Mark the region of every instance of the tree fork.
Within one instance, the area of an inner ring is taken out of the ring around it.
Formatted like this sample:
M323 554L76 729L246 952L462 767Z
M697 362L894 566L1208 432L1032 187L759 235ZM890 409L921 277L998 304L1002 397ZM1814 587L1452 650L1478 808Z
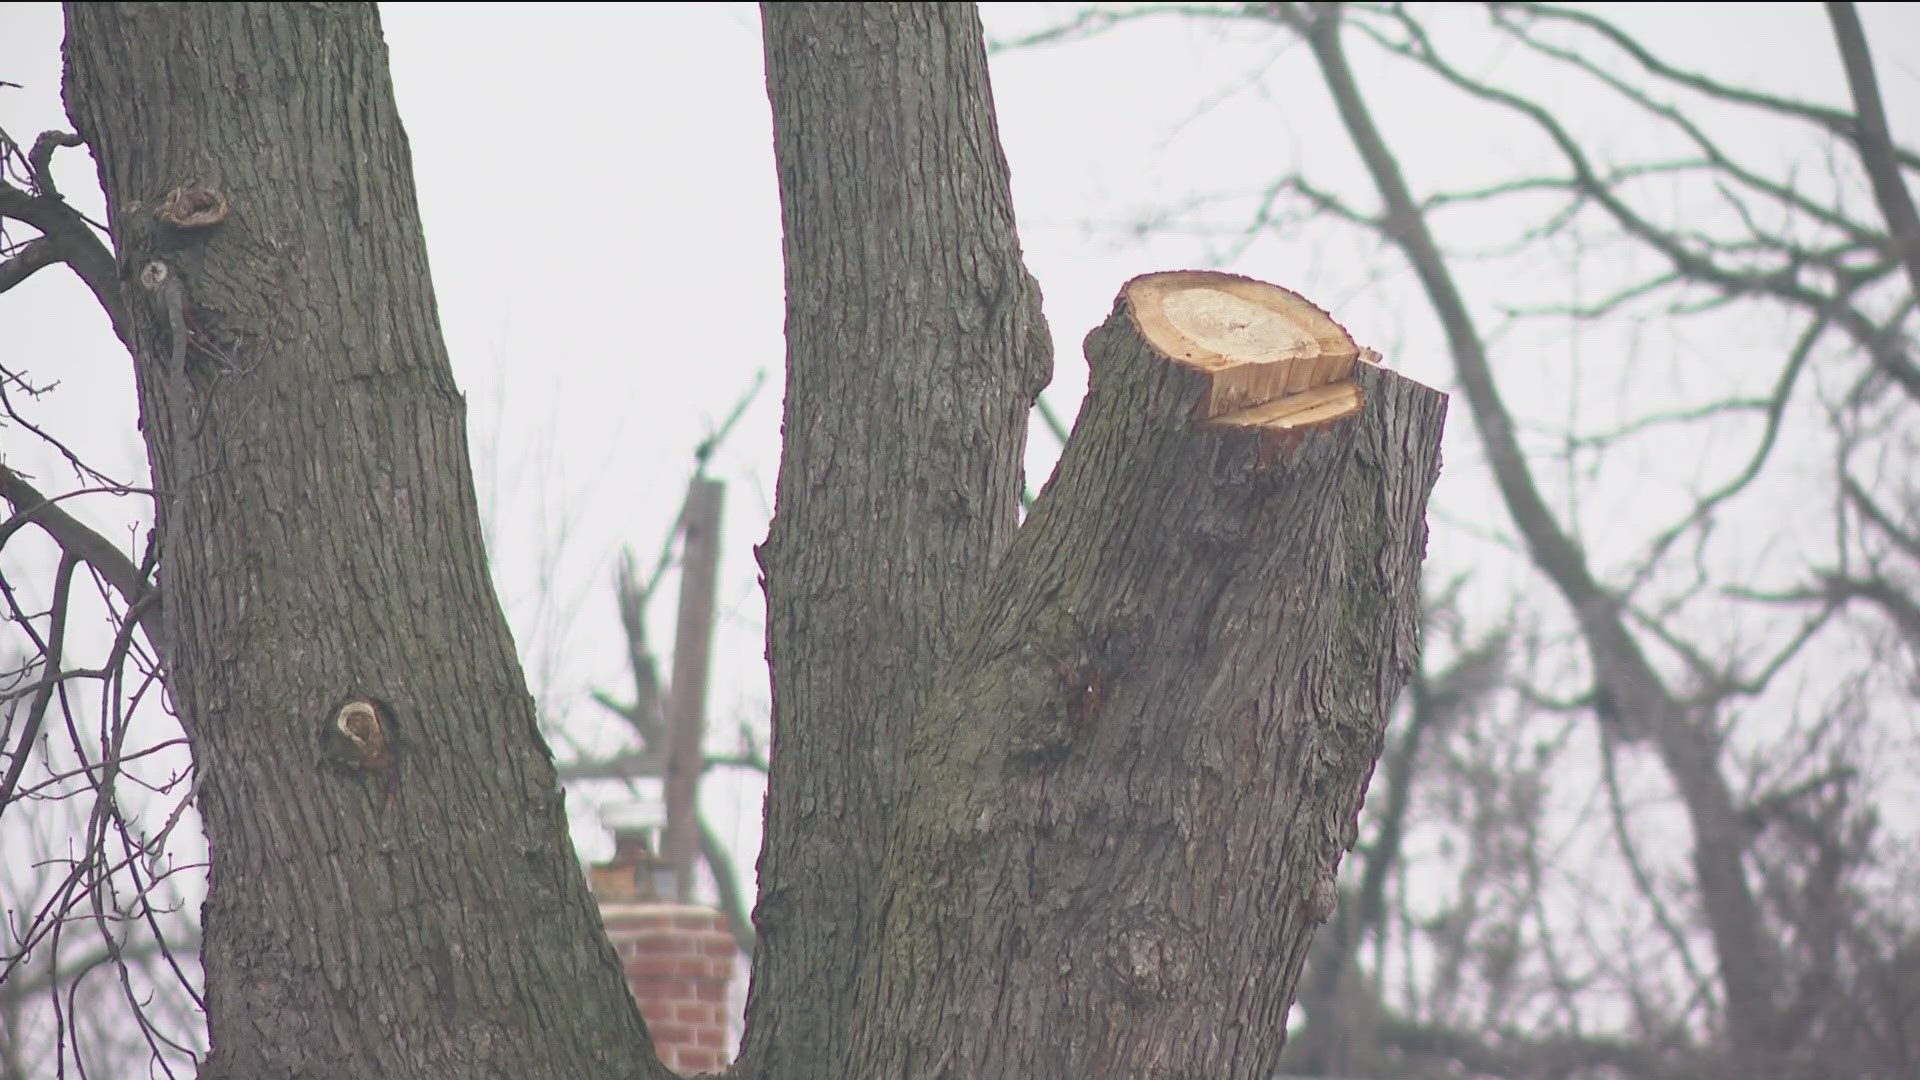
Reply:
M909 792L881 883L884 932L861 969L858 1039L846 1057L847 1076L1264 1077L1275 1067L1294 990L1314 927L1331 913L1336 865L1355 839L1358 814L1393 700L1417 660L1417 593L1426 501L1437 476L1446 396L1379 367L1326 314L1287 290L1223 274L1185 272L1138 277L1123 289L1112 317L1086 339L1093 380L1070 443L938 680L909 756Z

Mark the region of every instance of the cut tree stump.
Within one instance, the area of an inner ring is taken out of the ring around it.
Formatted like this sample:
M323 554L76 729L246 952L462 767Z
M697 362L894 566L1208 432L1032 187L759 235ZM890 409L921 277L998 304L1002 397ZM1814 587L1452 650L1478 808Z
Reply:
M1279 431L1299 429L1335 420L1359 411L1362 397L1352 377L1357 362L1379 363L1378 353L1358 348L1346 331L1325 312L1293 291L1254 280L1211 272L1177 271L1146 275L1129 283L1124 293L1140 337L1169 360L1207 375L1209 389L1200 404L1200 417L1222 425Z
M1228 274L1183 271L1139 277L1123 287L1112 316L1086 339L1091 385L1059 463L967 623L916 726L897 829L878 891L887 929L862 963L859 1037L847 1050L848 1077L1267 1077L1276 1067L1288 1010L1313 929L1332 912L1338 863L1357 835L1357 816L1392 704L1417 659L1418 584L1428 496L1437 477L1446 396L1385 369L1326 313L1291 291Z

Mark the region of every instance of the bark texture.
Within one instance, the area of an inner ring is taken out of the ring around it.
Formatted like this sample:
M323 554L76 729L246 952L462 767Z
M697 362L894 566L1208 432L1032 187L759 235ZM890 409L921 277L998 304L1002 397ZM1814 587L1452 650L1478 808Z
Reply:
M786 1078L830 1076L856 1019L849 1007L858 962L879 916L874 889L902 791L905 755L937 665L1017 526L1027 416L1050 372L1051 350L1036 287L1019 257L1006 165L994 121L981 29L972 4L780 4L762 8L785 236L788 358L783 452L772 531L758 553L765 573L773 699L773 746L744 1061L749 1074Z
M463 414L438 325L404 134L395 111L376 14L371 5L69 4L67 109L98 160L129 309L127 326L158 504L171 697L193 743L212 863L202 949L212 1050L202 1077L512 1077L661 1075L567 838L561 796L487 571L468 463ZM386 777L319 770L320 735L348 696L391 702L400 740L391 802Z
M1366 363L1353 373L1366 401L1360 415L1284 437L1197 421L1209 381L1142 342L1135 284L1087 345L1093 384L1066 450L942 675L911 747L906 804L879 890L887 922L863 965L860 1024L840 1075L859 1077L1268 1077L1276 1065L1292 996L1314 927L1330 914L1336 865L1354 840L1363 792L1381 748L1389 708L1417 659L1417 584L1426 541L1425 504L1437 476L1445 396Z

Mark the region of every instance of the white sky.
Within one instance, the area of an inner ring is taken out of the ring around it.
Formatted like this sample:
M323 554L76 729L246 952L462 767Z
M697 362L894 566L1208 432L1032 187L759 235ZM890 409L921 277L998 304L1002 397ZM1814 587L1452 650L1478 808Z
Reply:
M443 323L469 413L498 581L537 692L551 715L600 722L586 688L627 692L609 576L622 546L650 562L676 513L692 452L763 368L770 378L711 469L731 484L710 726L719 747L740 722L764 720L766 691L752 545L765 535L778 450L782 309L779 220L757 13L749 4L383 4L398 100L410 137ZM1142 271L1215 264L1257 190L1291 166L1372 205L1305 50L1271 31L1156 21L1086 43L996 57L993 81L1027 258L1042 286L1058 352L1052 402L1070 419L1085 379L1078 342L1105 315L1121 282ZM1719 328L1712 339L1558 341L1538 330L1515 330L1497 359L1524 426L1598 428L1647 410L1646 395L1711 395L1759 362L1762 383L1788 322ZM63 272L49 271L0 298L0 358L62 387L34 408L92 464L124 478L144 477L128 361L84 291ZM1451 382L1429 311L1392 255L1353 231L1320 228L1257 244L1233 268L1302 290L1405 373L1445 389ZM1657 49L1714 74L1839 106L1848 99L1819 4L1659 4L1612 11ZM1541 145L1433 106L1432 83L1380 65L1377 53L1352 45L1364 86L1419 189L1470 184L1553 162ZM1488 610L1540 585L1517 559L1488 559L1511 529L1480 474L1477 442L1463 404L1455 402L1431 556L1439 567L1478 566ZM1628 471L1579 478L1582 532L1603 566L1629 557L1645 531L1609 523L1664 516L1712 478L1713 447L1666 448ZM65 123L59 105L61 14L53 3L0 4L0 80L0 125L20 140ZM1920 5L1868 5L1864 15L1897 130L1920 143ZM750 870L757 841L759 793L749 785L711 783L704 798ZM1071 4L987 4L989 35L1010 36L1069 15ZM1222 193L1235 199L1179 222L1211 221L1214 233L1139 234L1134 224ZM66 477L24 431L0 430L0 455L58 487ZM1559 269L1530 278L1507 267L1506 297L1535 300L1564 292ZM64 151L63 188L83 208L98 208L85 156ZM101 500L72 507L114 536L127 536L124 505ZM1634 153L1639 129L1603 127L1601 149ZM671 643L672 589L653 610L656 646ZM1472 70L1497 73L1524 59L1483 48ZM1032 458L1036 489L1053 449L1038 431ZM1802 147L1742 145L1765 162L1787 159ZM1563 509L1575 477L1543 476ZM1593 269L1595 296L1620 267ZM583 854L601 850L592 828L581 831ZM1586 99L1559 95L1578 120ZM1828 478L1824 459L1798 479Z

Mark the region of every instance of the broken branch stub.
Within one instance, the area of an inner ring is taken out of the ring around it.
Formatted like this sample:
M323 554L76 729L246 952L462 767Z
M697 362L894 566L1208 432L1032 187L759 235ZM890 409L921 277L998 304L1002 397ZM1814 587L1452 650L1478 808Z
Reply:
M1167 359L1203 375L1208 386L1196 408L1196 418L1218 426L1287 432L1328 423L1358 412L1364 399L1353 377L1356 363L1378 363L1378 354L1359 348L1343 327L1315 305L1290 290L1248 278L1216 272L1176 271L1144 275L1129 282L1122 292L1140 339Z

